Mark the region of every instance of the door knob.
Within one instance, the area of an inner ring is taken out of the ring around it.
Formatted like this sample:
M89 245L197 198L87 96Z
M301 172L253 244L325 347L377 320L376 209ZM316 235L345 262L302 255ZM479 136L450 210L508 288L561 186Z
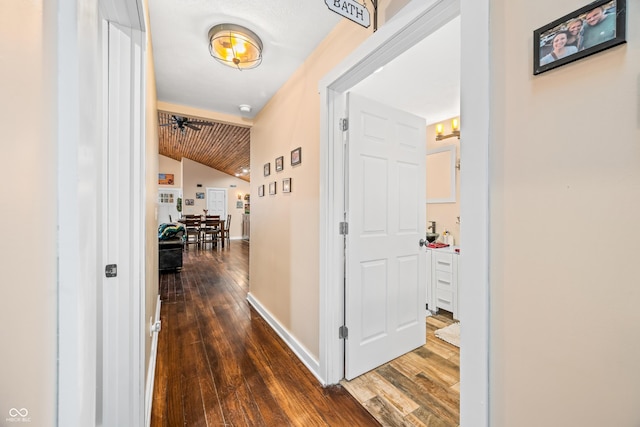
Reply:
M420 247L426 246L427 245L427 241L424 239L420 239L419 243Z

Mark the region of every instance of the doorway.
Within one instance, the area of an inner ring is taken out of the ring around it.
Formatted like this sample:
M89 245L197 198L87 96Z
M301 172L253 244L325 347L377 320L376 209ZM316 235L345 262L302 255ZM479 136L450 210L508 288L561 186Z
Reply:
M464 133L475 144L461 149L461 156L465 158L465 168L461 178L461 208L465 238L464 259L460 273L461 282L466 283L473 277L473 288L467 285L461 292L467 295L461 302L468 326L462 334L462 350L461 424L467 419L477 425L488 425L488 177L488 113L486 84L476 83L488 81L488 2L477 3L461 0L468 8L461 14L460 1L454 0L419 2L414 0L394 17L393 23L383 27L323 79L320 84L321 104L325 106L321 114L321 192L320 327L320 372L326 383L334 384L344 377L342 342L337 333L341 325L344 306L341 284L345 271L341 262L343 246L340 236L335 231L344 217L343 170L345 166L345 157L338 122L345 108L344 94L361 81L410 46L428 36L457 15L473 17L462 29L462 58L461 91L470 96L463 98L461 109L465 115Z

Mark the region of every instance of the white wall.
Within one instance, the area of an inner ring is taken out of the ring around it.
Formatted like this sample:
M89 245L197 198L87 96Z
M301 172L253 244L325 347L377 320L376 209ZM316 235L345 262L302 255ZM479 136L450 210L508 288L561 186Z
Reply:
M491 292L490 425L496 427L553 425L558 426L640 426L640 309L640 225L640 28L640 3L628 0L627 43L534 77L532 73L532 31L586 4L583 0L557 1L491 0L491 187L490 226Z

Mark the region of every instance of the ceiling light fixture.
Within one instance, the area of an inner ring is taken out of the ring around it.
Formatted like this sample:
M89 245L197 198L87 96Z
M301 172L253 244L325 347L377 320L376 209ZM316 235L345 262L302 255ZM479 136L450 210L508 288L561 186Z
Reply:
M444 135L443 130L443 125L440 123L436 124L436 142L447 138L454 137L458 137L460 140L460 135L459 120L455 118L451 120L451 127L452 133Z
M238 107L241 112L246 113L250 113L252 109L252 108L250 105L246 104L242 104Z
M209 43L209 50L212 57L224 64L239 70L255 68L262 62L262 55L263 45L261 40L254 32L244 27L234 24L220 24L211 28L208 33Z

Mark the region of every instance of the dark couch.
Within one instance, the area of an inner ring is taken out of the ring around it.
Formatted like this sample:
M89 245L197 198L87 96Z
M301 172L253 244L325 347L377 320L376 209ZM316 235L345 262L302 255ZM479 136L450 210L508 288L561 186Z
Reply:
M159 235L159 271L165 271L170 270L177 271L181 270L183 263L182 255L184 242L184 226L181 224L161 224L158 231Z

